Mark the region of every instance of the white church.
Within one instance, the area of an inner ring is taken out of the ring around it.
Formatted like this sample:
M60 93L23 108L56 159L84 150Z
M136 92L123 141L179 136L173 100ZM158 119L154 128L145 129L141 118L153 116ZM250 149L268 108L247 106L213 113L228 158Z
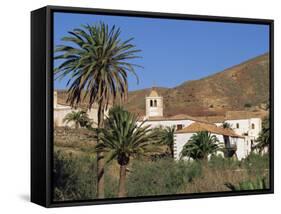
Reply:
M222 117L193 117L183 114L176 115L169 117L164 117L163 110L164 112L163 97L158 94L156 90L153 87L149 95L145 97L145 104L146 112L145 116L140 119L139 123L145 121L145 125L149 125L153 128L161 126L164 127L170 126L175 126L176 130L174 138L174 157L176 160L180 159L180 154L184 145L188 142L192 135L200 131L207 131L214 135L223 143L225 138L227 140L227 148L236 148L236 156L238 160L245 158L251 151L252 146L256 144L255 140L257 139L262 128L262 119L260 115L256 115L251 112L239 111L234 111L228 112ZM70 106L63 104L58 104L57 93L55 90L54 95L54 126L71 126L71 124L67 124L62 120L67 114L73 110ZM94 107L86 112L96 125L97 121L97 108ZM232 129L225 129L221 127L224 122L229 123ZM78 108L74 111L80 110Z
M213 117L203 119L199 117L193 117L183 114L181 114L169 117L164 117L163 110L164 110L163 97L159 95L155 89L152 89L149 95L145 97L146 107L146 115L142 119L146 125L150 125L153 128L161 126L163 127L170 126L176 126L174 150L175 159L180 159L180 154L184 145L188 142L192 135L200 131L207 131L216 136L220 142L224 143L224 138L227 139L227 148L236 148L236 157L240 160L246 157L251 151L252 146L256 143L255 140L257 139L262 128L262 118L256 115L252 116L250 112L241 111L231 112L227 112L223 118ZM229 123L232 129L226 129L221 127L224 122ZM209 122L208 119L212 119L212 122Z

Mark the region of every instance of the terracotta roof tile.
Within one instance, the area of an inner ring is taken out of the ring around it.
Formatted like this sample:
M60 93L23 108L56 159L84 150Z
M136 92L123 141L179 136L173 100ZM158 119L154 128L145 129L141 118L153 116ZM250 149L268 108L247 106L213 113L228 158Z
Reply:
M223 135L234 137L238 137L243 138L243 137L237 134L232 130L230 129L226 129L219 127L215 126L217 125L206 123L196 122L186 127L181 130L180 130L175 133L194 133L202 131L207 131L211 133Z

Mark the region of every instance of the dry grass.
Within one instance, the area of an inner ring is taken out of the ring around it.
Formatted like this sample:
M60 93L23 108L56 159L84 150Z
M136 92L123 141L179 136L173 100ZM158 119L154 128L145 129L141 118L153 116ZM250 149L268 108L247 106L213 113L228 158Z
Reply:
M96 143L93 136L93 132L88 130L84 128L77 129L73 129L65 127L55 127L54 132L54 146L56 149L60 149L65 151L67 152L71 152L75 154L78 154L82 152L93 153L94 149Z
M230 183L237 186L240 182L250 181L254 181L258 178L268 177L269 172L268 169L268 159L254 156L247 161L240 161L240 162L228 160L222 158L218 158L211 161L206 165L202 163L195 166L191 170L192 165L188 166L184 168L179 165L175 165L175 171L171 170L164 159L156 159L152 162L150 157L140 160L132 158L128 167L128 179L130 175L136 175L130 186L132 194L140 195L144 192L148 195L151 191L151 188L154 188L158 195L170 192L174 194L174 190L178 193L222 192L223 191L230 191L225 185L225 183ZM83 160L83 158L95 157L95 153L94 150L95 144L87 130L76 130L72 129L56 128L56 132L54 142L54 151L59 151L66 154L72 154L76 158ZM119 165L115 160L106 165L107 183L107 191L108 197L115 197L119 178ZM182 181L181 178L186 176L186 172L192 174L190 180ZM140 168L136 168L133 166L133 162L141 162ZM150 182L154 179L156 179L156 183L161 180L163 181L157 184ZM86 160L85 167L92 167ZM167 149L165 146L160 146L163 152ZM153 165L151 169L149 169L149 165ZM169 174L171 178L166 178L168 174ZM147 192L141 190L146 188ZM200 171L200 173L192 173L194 172ZM180 186L177 181L181 181ZM168 172L170 169L170 174ZM171 185L174 187L169 187Z
M204 166L202 172L202 176L195 179L193 181L186 185L186 187L183 193L194 193L209 192L213 192L230 191L225 185L225 183L231 183L235 185L237 185L241 182L249 180L255 181L257 179L257 175L248 173L249 172L245 169L237 169L233 170L223 169L217 169Z

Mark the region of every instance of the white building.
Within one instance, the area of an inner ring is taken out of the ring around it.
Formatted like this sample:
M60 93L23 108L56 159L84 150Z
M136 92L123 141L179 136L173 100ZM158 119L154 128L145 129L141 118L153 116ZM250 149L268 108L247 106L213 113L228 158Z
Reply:
M58 98L57 91L54 91L53 103L54 121L54 126L59 127L66 126L70 127L74 127L74 123L72 122L68 123L68 124L65 122L63 120L67 114L72 112L73 111L78 111L82 109L80 108L75 109L68 105L58 103ZM93 126L95 127L97 123L97 108L95 107L87 110L86 111L89 117L93 122Z
M227 112L225 116L213 117L193 117L183 114L176 115L171 117L165 117L163 113L164 106L163 97L158 94L156 90L153 87L149 95L145 97L146 107L146 114L141 120L145 120L145 124L149 125L153 128L161 126L165 127L170 126L175 126L176 128L174 151L175 159L179 159L182 148L188 141L192 135L199 131L207 131L216 135L220 142L224 143L224 138L228 138L228 147L236 147L236 157L240 160L246 157L251 151L251 149L255 142L262 128L262 120L259 115L251 112L240 111L235 111ZM230 123L232 130L220 128L224 122Z
M256 143L256 141L262 129L262 121L261 116L254 112L236 111L228 111L224 116L194 117L184 114L180 114L169 117L164 117L164 102L163 97L158 94L156 90L153 87L149 95L145 97L145 105L146 115L138 123L145 121L145 125L149 125L153 128L161 126L163 127L174 126L176 127L174 151L175 159L179 159L182 148L188 141L192 135L199 131L207 131L217 136L220 142L225 143L225 139L229 139L226 146L230 148L236 148L236 157L240 160L246 157L250 153L252 148ZM58 102L57 93L55 90L54 95L54 126L74 126L73 123L66 124L63 120L66 115L72 111L77 111L82 109L74 109L67 105ZM87 110L89 117L93 122L94 127L97 123L97 106L95 105L91 110ZM224 129L220 127L225 122L229 123L232 129ZM106 117L108 112L104 112Z
M151 93L150 93L148 97L147 95L145 99L146 103L146 116L149 117L163 117L163 97L159 96L156 90L152 89Z
M240 160L248 155L249 148L245 145L245 141L243 137L237 134L232 130L230 129L226 129L219 127L214 124L205 123L199 122L195 122L181 130L177 131L175 134L175 140L174 151L175 159L180 159L180 154L184 146L195 133L202 131L207 131L213 135L215 135L221 144L226 146L229 149L236 149L236 156L238 160ZM222 151L217 153L223 155Z

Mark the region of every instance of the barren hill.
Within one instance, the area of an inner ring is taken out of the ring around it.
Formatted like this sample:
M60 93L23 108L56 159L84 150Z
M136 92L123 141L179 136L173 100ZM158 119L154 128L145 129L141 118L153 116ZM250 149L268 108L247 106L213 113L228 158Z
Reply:
M174 88L157 88L157 90L164 98L164 115L169 116L179 114L186 114L194 116L205 115L220 115L229 110L251 110L258 109L263 104L267 103L269 98L269 58L268 54L264 54L218 73L198 80L184 82L184 83ZM130 92L128 102L126 105L129 110L137 113L144 114L145 112L145 95L149 94L150 89L144 89Z
M156 88L157 92L164 97L164 116L170 116L180 114L187 114L193 116L202 116L221 115L230 110L245 110L249 111L258 110L264 104L268 103L269 97L269 56L267 53L215 74L198 80L191 81L187 81L177 87L171 88ZM141 115L145 115L145 96L148 95L151 89L143 89L140 90L129 92L128 100L125 105L128 110L137 113ZM60 103L65 103L66 99L66 91L58 91L58 99ZM85 103L81 105L85 107ZM188 77L188 72L187 74L186 80Z

